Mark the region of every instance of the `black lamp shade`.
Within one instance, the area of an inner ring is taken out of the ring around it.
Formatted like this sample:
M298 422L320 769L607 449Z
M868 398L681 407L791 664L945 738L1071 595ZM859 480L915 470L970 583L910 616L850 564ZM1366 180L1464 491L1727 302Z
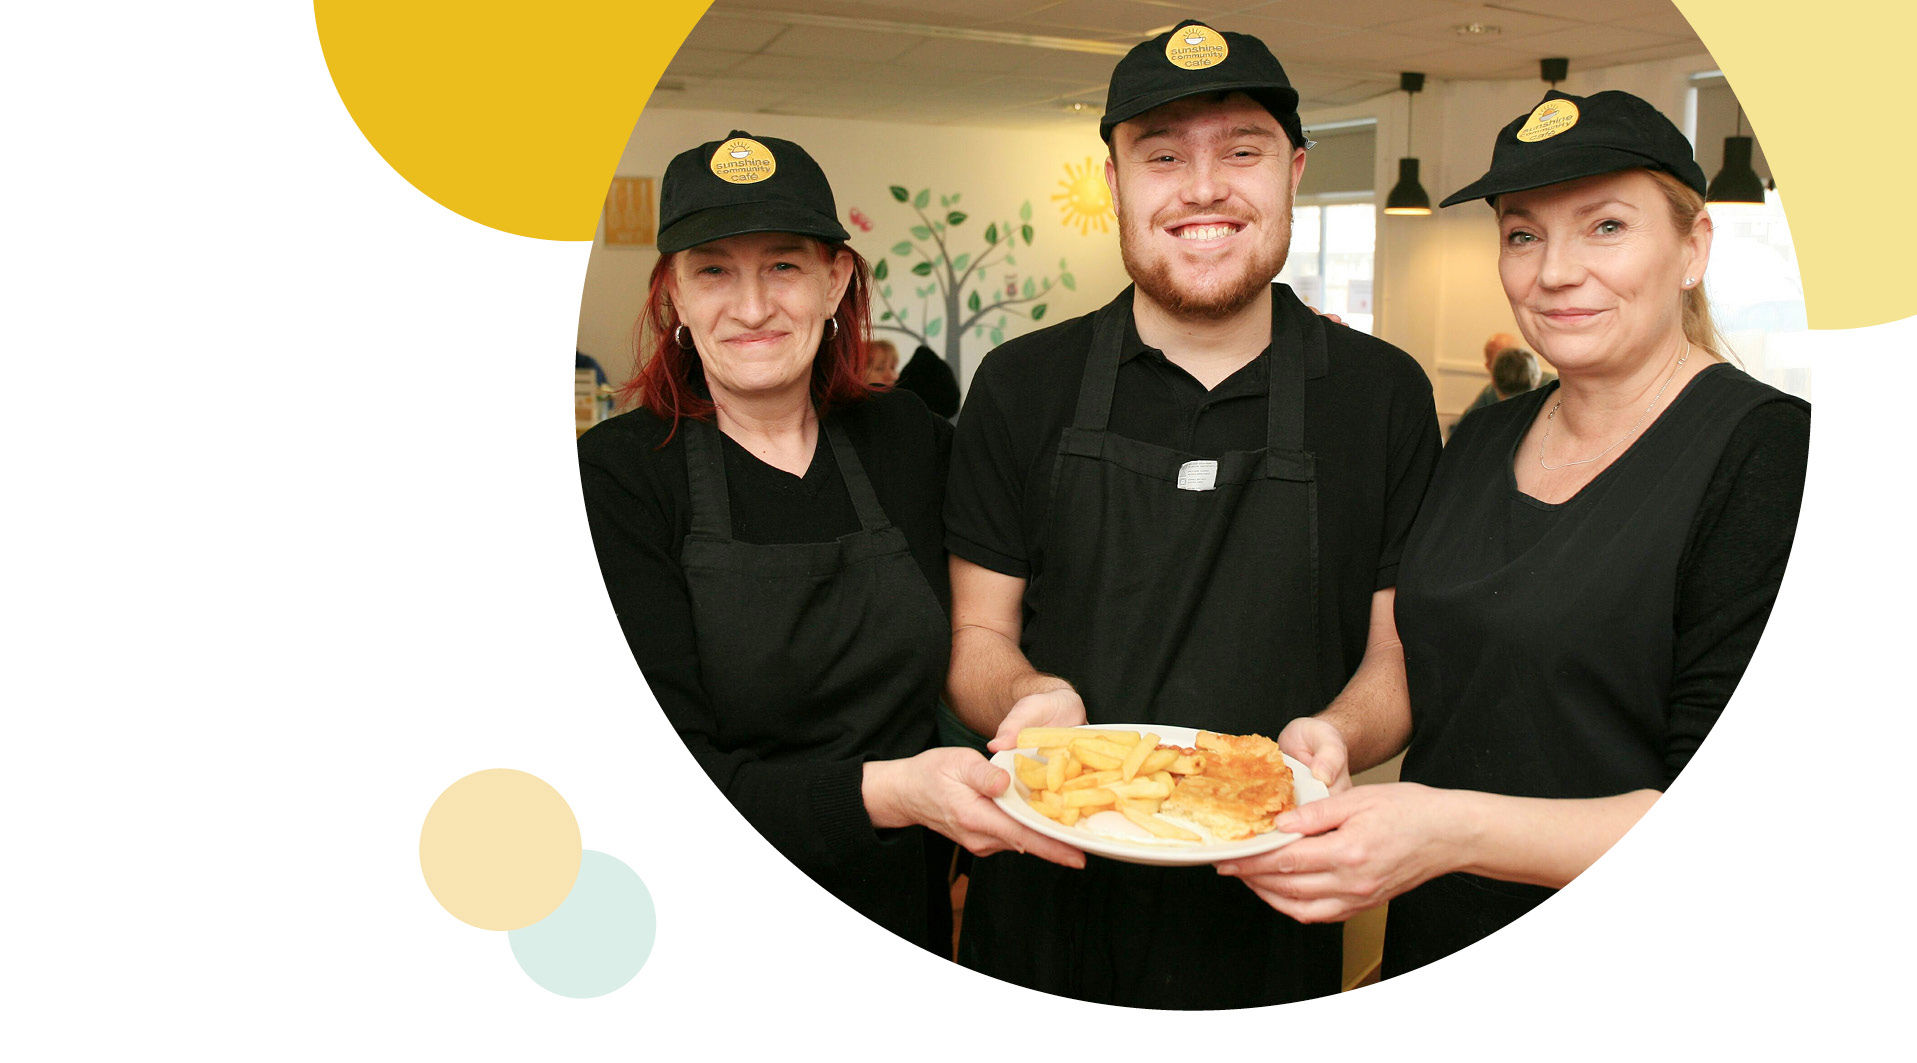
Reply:
M1722 168L1707 185L1706 199L1710 202L1741 203L1764 203L1766 190L1752 166L1754 138L1746 136L1732 136L1725 139Z
M1401 158L1399 162L1399 179L1388 195L1384 211L1388 215L1430 215L1432 207L1429 197L1419 182L1419 160L1415 158Z

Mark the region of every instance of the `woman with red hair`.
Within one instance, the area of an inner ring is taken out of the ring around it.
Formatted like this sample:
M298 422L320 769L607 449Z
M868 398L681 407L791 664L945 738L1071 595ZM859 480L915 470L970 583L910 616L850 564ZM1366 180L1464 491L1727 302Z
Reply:
M849 246L824 174L796 143L735 132L674 157L662 182L659 250L642 331L651 354L623 394L639 408L598 425L578 441L590 526L608 591L634 655L667 717L709 776L747 820L802 870L854 909L902 936L949 955L949 906L923 828L928 827L979 854L1015 847L1079 867L1079 852L1021 827L991 801L1010 781L973 749L933 748L937 705L950 651L941 509L950 427L909 393L869 388L868 268Z

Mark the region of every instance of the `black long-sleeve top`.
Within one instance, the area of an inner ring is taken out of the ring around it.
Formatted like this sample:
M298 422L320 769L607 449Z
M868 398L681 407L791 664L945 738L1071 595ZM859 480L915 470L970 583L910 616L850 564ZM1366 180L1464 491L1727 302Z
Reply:
M670 423L642 408L607 420L579 438L579 457L587 514L608 594L635 659L665 714L709 776L741 813L791 860L814 877L870 855L883 841L865 813L860 787L864 760L911 756L930 745L936 705L925 705L925 740L914 748L862 750L857 758L790 760L722 746L714 737L724 731L703 686L691 604L679 559L692 524L683 430L669 439ZM942 607L949 608L949 583L942 541L943 482L952 429L908 392L883 393L830 415L844 425L889 521L901 530ZM823 542L860 530L859 520L823 435L803 479L768 466L728 438L722 442L735 539L760 544ZM846 720L847 728L859 729L865 721Z

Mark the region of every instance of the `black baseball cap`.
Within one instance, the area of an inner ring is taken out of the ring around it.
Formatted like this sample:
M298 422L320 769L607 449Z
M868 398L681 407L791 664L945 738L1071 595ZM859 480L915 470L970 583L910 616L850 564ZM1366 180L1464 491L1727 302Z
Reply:
M660 228L655 246L662 255L726 237L759 232L790 232L835 242L847 241L849 234L837 220L835 200L821 168L802 148L793 142L734 130L725 139L708 142L674 157L665 171L660 194Z
M1479 199L1627 169L1650 168L1668 172L1704 196L1706 177L1694 158L1691 144L1670 120L1645 101L1629 93L1610 89L1584 98L1549 89L1538 106L1508 123L1496 137L1489 172L1443 200L1441 206Z
M1298 95L1278 61L1262 41L1247 34L1217 31L1197 20L1186 19L1170 30L1132 48L1116 65L1110 82L1105 113L1101 118L1100 135L1109 145L1113 127L1159 106L1192 95L1237 91L1246 93L1273 113L1295 147L1307 146L1297 112Z

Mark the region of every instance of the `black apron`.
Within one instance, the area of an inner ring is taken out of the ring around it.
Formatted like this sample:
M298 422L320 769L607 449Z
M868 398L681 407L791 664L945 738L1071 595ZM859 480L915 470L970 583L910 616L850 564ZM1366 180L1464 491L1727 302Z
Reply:
M1549 504L1521 493L1514 476L1516 453L1534 420L1556 393L1556 384L1513 399L1449 444L1403 552L1396 609L1405 658L1414 726L1401 777L1426 785L1550 799L1592 798L1668 786L1667 722L1678 649L1674 624L1681 561L1701 504L1731 435L1749 412L1766 402L1792 399L1725 363L1700 372L1637 440L1569 500ZM1430 880L1390 901L1382 973L1391 977L1449 955L1525 915L1556 892L1545 887L1453 873Z
M692 503L691 530L681 551L705 689L721 727L717 743L773 763L812 760L878 760L913 756L929 747L951 643L948 620L901 532L888 522L854 448L838 422L823 423L820 444L830 447L862 528L829 543L753 544L734 540L719 429L688 418L683 425ZM930 883L924 830L880 830L876 850L849 855L836 866L801 868L845 903L891 931L943 954L951 945L936 938L940 910L949 934L949 907L942 882ZM767 837L782 852L789 840Z
M1337 655L1318 646L1315 458L1303 449L1303 381L1324 371L1326 326L1284 286L1273 286L1273 344L1268 350L1268 416L1265 448L1224 453L1215 460L1112 434L1108 429L1132 291L1097 312L1074 423L1060 437L1042 565L1027 588L1023 648L1033 667L1073 682L1093 723L1159 723L1274 737L1289 719L1319 711L1345 680ZM1060 995L1140 1007L1207 1009L1266 1005L1338 992L1341 972L1341 926L1303 926L1275 912L1240 882L1212 869L1144 867L1091 857L1080 873L1014 853L973 861L959 959L984 973Z

